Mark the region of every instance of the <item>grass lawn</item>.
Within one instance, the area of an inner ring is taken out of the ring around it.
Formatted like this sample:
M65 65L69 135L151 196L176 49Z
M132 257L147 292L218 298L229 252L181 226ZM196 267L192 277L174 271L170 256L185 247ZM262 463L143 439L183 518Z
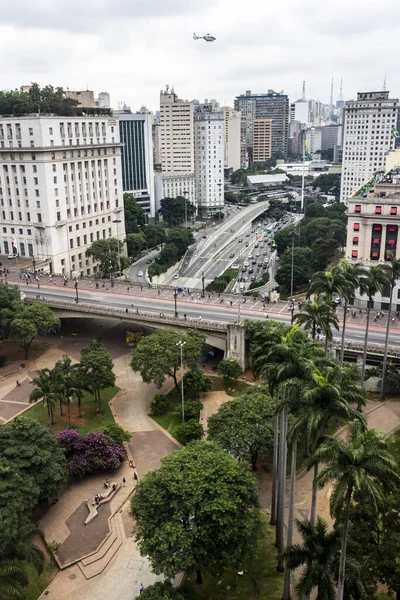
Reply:
M395 458L400 467L400 430L398 430L392 434L387 440L388 445L388 449L392 454Z
M84 393L82 401L82 417L80 418L78 414L78 407L75 400L71 405L71 427L75 429L81 434L85 434L91 431L101 431L107 426L114 423L115 421L108 403L119 391L118 387L106 388L101 392L102 406L102 414L97 414L97 405L93 400L93 396L88 392ZM48 427L48 420L47 411L43 406L42 400L34 405L23 414L26 416L37 420L43 425ZM55 423L52 427L51 432L57 433L68 427L67 409L64 405L63 410L64 416L60 416L59 411L59 407L56 408L55 415Z
M185 578L183 585L179 590L187 600L251 600L256 597L260 600L277 600L282 597L283 585L283 575L276 572L277 551L274 545L274 528L269 525L265 516L259 534L258 545L252 558L245 562L244 569L248 571L249 575L237 576L237 585L234 587L234 576L231 571L227 571L220 577L211 576L206 573L203 574L203 584L200 586L195 583L195 575L191 579ZM253 577L261 590L259 596L255 595ZM227 589L228 585L232 589Z
M28 587L24 588L24 594L25 600L37 600L45 589L50 583L53 578L56 571L54 565L50 562L46 562L42 573L39 575L33 567L33 566L27 563L25 569L29 579L29 583Z
M210 391L225 391L227 395L231 396L235 396L239 395L244 392L249 390L249 384L247 383L236 380L220 377L212 377L213 383Z

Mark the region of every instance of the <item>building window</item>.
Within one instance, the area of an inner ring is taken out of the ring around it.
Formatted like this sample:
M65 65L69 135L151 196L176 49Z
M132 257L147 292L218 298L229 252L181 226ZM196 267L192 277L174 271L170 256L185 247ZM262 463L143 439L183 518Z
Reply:
M359 231L360 229L360 224L358 223L354 223L353 230L355 231Z
M353 245L358 245L359 242L359 238L357 237L353 237Z
M373 226L373 230L376 231L381 231L382 227L381 225L376 224Z
M371 259L374 260L378 260L379 256L378 252L377 251L373 251L371 254Z
M355 213L361 213L361 205L355 205Z
M391 207L390 212L390 214L395 215L397 215L397 207Z
M358 256L358 252L357 250L353 250L352 252L352 256L353 258L357 258Z

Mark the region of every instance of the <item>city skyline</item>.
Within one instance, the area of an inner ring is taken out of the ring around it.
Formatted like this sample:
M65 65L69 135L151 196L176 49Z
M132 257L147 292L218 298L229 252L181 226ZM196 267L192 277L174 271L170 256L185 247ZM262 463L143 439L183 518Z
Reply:
M3 58L2 89L13 89L36 80L41 85L51 84L71 89L87 89L110 92L113 107L124 101L135 111L145 104L152 111L157 110L160 90L167 84L172 85L182 99L216 98L222 105L232 105L235 97L249 89L259 94L270 89L287 94L292 102L302 96L302 81L306 80L306 97L329 103L331 80L334 76L334 100L338 99L341 77L345 99L354 99L358 91L382 91L385 75L391 96L399 96L400 77L388 59L396 50L396 32L399 27L393 18L394 0L386 0L384 11L375 3L356 0L350 5L329 0L322 5L314 0L302 6L294 0L288 0L283 14L280 5L268 5L258 0L253 0L239 16L235 6L225 0L196 2L189 0L183 5L175 0L165 3L155 0L130 2L118 0L111 5L103 0L85 2L58 0L56 7L47 0L38 0L34 5L25 0L17 0L5 11L0 28L0 48ZM209 32L217 38L214 43L193 40L193 31L201 35Z

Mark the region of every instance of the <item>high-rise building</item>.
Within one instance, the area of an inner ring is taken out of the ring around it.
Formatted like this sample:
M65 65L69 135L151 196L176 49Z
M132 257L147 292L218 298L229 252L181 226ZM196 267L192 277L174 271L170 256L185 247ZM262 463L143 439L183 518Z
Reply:
M95 101L95 106L99 108L109 108L111 107L110 98L110 94L107 92L100 92L97 98L95 98L94 103Z
M272 155L272 119L255 119L253 125L253 162L266 162Z
M67 90L66 93L67 97L68 97L79 102L80 106L87 108L95 108L95 103L94 92L89 90L77 91Z
M67 117L42 115L38 116L0 117L0 213L1 217L0 252L7 254L12 251L11 242L15 236L19 256L30 256L38 262L47 261L54 273L78 276L90 276L97 272L96 263L84 253L94 241L118 236L122 244L125 238L119 128L115 121L103 116Z
M321 151L322 143L322 134L323 126L316 126L318 127L311 126L313 127L308 127L305 131L307 146L308 150L310 154L314 154Z
M209 111L204 104L195 105L194 123L195 141L195 172L197 205L199 214L204 217L211 216L224 206L224 171L224 113L216 107L214 111Z
M236 110L240 111L246 123L246 127L245 138L247 145L251 148L253 141L253 125L255 119L272 119L272 153L280 152L287 156L289 109L289 103L288 96L269 89L267 94L252 94L249 89L244 95L237 96L235 100L235 106Z
M154 181L153 154L153 119L152 114L148 112L133 113L127 107L113 113L118 120L122 150L121 160L122 164L122 173L123 191L133 194L137 202L149 217L154 218L156 213Z
M241 165L241 114L230 107L223 107L224 119L224 166L233 170L240 169Z
M179 99L175 92L167 86L166 90L160 92L160 142L161 164L161 185L157 186L157 199L156 203L158 208L161 198L183 196L195 205L196 201L194 165L194 104L188 101Z
M388 90L378 92L359 92L356 99L345 102L343 121L343 154L341 188L341 201L346 202L361 185L369 180L374 173L384 168L387 152L395 146L395 139L391 133L396 127L399 99L390 99Z
M300 99L290 104L290 122L297 121L301 123L306 125L309 123L308 104L307 100Z
M326 151L331 149L333 150L341 144L342 130L342 125L331 124L329 125L325 125L322 129L321 151Z

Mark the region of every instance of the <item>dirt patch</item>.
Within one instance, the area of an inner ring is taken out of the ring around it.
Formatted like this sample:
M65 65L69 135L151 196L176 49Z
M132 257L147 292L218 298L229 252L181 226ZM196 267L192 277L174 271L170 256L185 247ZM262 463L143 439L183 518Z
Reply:
M25 353L24 349L14 344L9 340L5 340L1 345L0 350L0 355L7 357L7 363L4 367L0 368L0 378L5 377L20 370L22 363L29 369L29 365L48 350L53 345L45 342L33 342L30 349L29 356L29 360L24 360Z

